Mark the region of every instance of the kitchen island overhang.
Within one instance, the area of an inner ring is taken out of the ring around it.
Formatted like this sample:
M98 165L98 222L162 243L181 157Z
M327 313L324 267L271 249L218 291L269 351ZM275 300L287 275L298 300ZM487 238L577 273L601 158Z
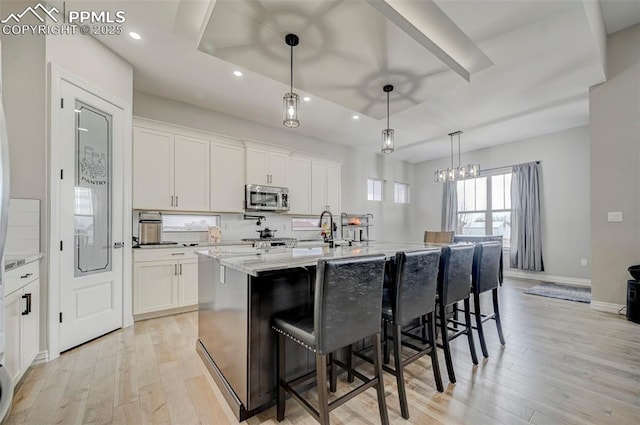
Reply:
M395 256L396 252L429 248L440 249L442 245L405 242L371 242L358 246L295 248L280 248L265 250L245 247L241 248L221 247L198 252L199 266L198 340L195 347L238 420L242 421L275 404L277 387L276 366L276 337L271 328L271 319L274 314L297 308L312 308L315 288L315 273L318 260L330 258L344 258L384 253L389 263ZM287 379L294 379L315 369L315 359L308 350L290 343L287 347Z

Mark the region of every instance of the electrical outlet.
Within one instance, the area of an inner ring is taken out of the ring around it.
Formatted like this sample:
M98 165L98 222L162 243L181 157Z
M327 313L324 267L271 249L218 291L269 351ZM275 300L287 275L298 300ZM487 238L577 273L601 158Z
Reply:
M582 260L581 258L581 266L588 266L588 260L583 258Z
M620 211L616 211L618 212L608 212L608 222L622 222L623 220L623 213Z

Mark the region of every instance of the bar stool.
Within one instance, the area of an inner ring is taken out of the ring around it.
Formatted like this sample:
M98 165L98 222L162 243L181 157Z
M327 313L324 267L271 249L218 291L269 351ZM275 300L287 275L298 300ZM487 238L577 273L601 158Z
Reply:
M438 295L437 302L438 324L441 334L442 342L449 379L452 384L456 382L449 342L463 334L467 335L472 360L474 364L478 364L473 340L470 310L470 302L471 276L474 252L474 245L455 245L442 247L438 277ZM455 312L459 301L464 301L465 322L458 322L455 318L447 319L446 308L453 305ZM461 329L449 328L448 323L465 326Z
M498 287L500 283L500 260L502 252L502 244L499 242L483 242L476 244L474 254L472 272L472 289L474 300L474 313L478 335L483 355L487 359L489 356L484 335L483 323L491 319L495 320L499 338L502 345L506 345L501 324L498 299ZM480 293L492 291L493 303L493 314L485 315L481 313L480 300Z
M432 367L437 390L443 392L443 387L435 344L435 303L440 253L440 249L432 249L407 252L397 252L396 257L396 269L394 285L388 297L383 298L382 316L385 329L385 351L388 343L386 328L389 323L392 327L392 334L394 361L394 368L383 365L384 370L396 376L402 418L409 419L409 415L404 376L404 367L412 363L421 357L428 354L431 358ZM428 335L428 343L421 348L406 341L402 341L403 334L416 339L423 339L402 332L402 328L425 316ZM417 352L406 360L402 360L402 349L403 345Z
M277 373L278 377L277 420L282 422L285 411L285 392L289 393L322 425L329 425L329 412L357 395L374 386L377 390L378 406L382 424L389 425L383 385L381 360L381 321L382 299L385 259L384 254L359 257L318 261L315 286L314 311L301 314L290 313L274 317L272 327L278 334L278 354ZM293 387L314 378L314 371L290 382L286 381L285 337L315 353L316 365L315 377L317 381L318 405L317 410L306 401ZM374 363L374 377L370 379L334 358L331 353L371 336L373 337ZM336 364L358 378L364 383L346 394L329 403L327 384L327 357L329 357L331 372L331 390L334 391L336 377L335 368Z

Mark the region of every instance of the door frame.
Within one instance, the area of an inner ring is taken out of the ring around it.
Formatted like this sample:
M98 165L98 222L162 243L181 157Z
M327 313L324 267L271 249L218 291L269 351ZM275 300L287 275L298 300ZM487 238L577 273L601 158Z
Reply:
M131 104L93 85L54 63L49 63L48 69L49 95L49 126L47 152L49 171L49 196L47 225L49 229L48 290L48 312L44 315L49 323L40 328L48 330L47 340L49 361L60 356L59 331L60 293L60 255L59 246L61 238L60 231L60 152L62 151L60 102L62 81L72 84L110 103L123 111L123 143L124 161L122 217L123 229L122 240L125 244L123 249L122 278L122 323L125 328L133 325L132 302L132 213L132 108Z

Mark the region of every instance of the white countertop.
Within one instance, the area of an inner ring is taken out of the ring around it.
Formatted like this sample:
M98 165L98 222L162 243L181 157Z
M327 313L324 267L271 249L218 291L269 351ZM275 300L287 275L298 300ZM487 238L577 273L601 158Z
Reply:
M410 242L371 242L358 246L342 246L334 248L325 247L281 248L272 248L268 250L250 247L238 247L230 248L218 247L207 250L202 250L195 252L200 256L208 257L220 260L221 265L255 276L262 272L316 265L319 259L342 258L376 254L383 254L388 258L395 256L396 252L401 251L429 248L440 249L443 244L429 244Z
M234 240L226 240L219 242L179 242L175 244L157 245L143 245L134 247L134 249L167 249L188 248L192 248L197 249L201 247L212 247L225 246L242 245L251 246L254 244L250 241Z
M37 253L33 254L11 255L5 255L4 263L5 271L8 271L22 266L38 260L43 257L43 253Z

